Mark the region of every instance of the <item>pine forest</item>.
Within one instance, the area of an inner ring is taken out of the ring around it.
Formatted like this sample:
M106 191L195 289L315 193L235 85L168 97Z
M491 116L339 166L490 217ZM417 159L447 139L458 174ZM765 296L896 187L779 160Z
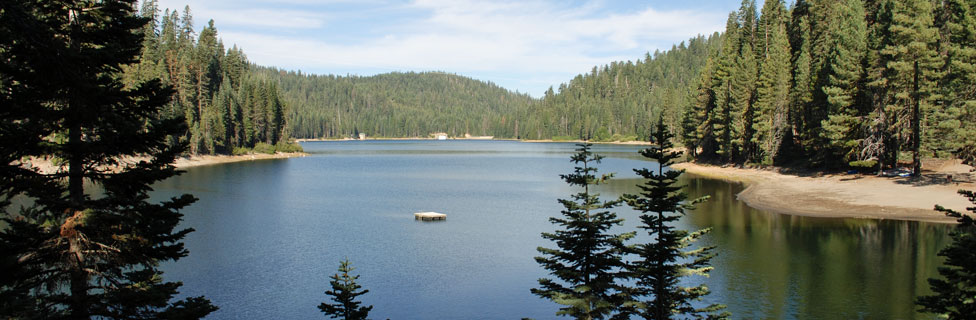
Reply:
M655 118L663 117L678 145L686 147L695 158L708 162L831 168L858 167L868 170L893 167L900 161L917 166L920 157L958 157L971 162L976 156L976 141L970 138L976 128L976 22L970 3L963 1L797 1L788 8L784 1L770 0L761 5L746 0L738 11L729 13L725 32L692 38L667 50L647 54L644 58L601 65L547 91L538 99L488 83L445 72L402 72L365 76L316 75L251 64L242 49L225 48L212 21L195 33L190 9L161 11L153 1L144 3L141 15L155 19L147 25L141 63L129 67L125 75L129 82L158 76L178 91L166 112L184 116L190 130L181 138L189 142L191 153L225 154L260 146L288 149L289 138L349 138L364 133L371 137L425 137L440 131L455 137L469 135L501 138L608 141L647 140Z
M976 0L734 0L698 2L568 1L336 1L0 0L0 187L0 319L495 319L564 317L578 319L888 319L921 318L976 319L976 45Z

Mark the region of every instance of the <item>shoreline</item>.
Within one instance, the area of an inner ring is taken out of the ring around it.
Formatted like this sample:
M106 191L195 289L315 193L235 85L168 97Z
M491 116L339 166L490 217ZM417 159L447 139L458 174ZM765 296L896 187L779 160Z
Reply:
M557 141L549 139L531 140L522 139L498 138L489 139L479 138L449 138L441 141L450 141L454 140L473 141L511 141L525 143L579 143L588 142L594 144L632 145L654 145L646 141L625 141L603 142L598 142L578 140L563 140ZM434 138L408 137L406 138L369 138L362 140L350 138L336 139L327 139L311 138L295 139L296 142L341 142L364 141L402 141L407 140L440 141Z
M539 140L514 140L517 141L527 143L583 143L585 142L593 144L601 144L624 145L655 145L647 141L623 141L603 142L599 142L579 140L563 140L557 141L549 139L543 139Z
M290 153L260 154L260 153L240 155L197 155L185 156L176 158L172 165L178 169L229 163L249 161L305 157L309 153L301 152L294 152ZM35 167L42 173L49 174L57 172L60 168L47 159L31 159L23 164ZM132 157L123 159L121 162L126 163L135 163L142 160L147 160L147 157ZM116 171L120 168L116 168L109 171Z
M183 169L187 168L212 165L239 162L260 160L281 159L304 157L309 153L302 152L280 153L268 154L259 153L240 155L194 155L187 157L183 157L177 158L173 164L176 168Z
M844 174L825 174L813 177L806 177L779 173L769 170L711 166L692 163L678 163L671 167L675 169L683 169L688 173L698 176L745 184L746 188L735 197L750 207L779 214L829 218L885 219L945 223L955 223L957 219L948 217L932 208L937 204L961 212L968 212L965 208L973 205L956 192L960 189L973 190L976 184L969 182L949 183L944 181L915 179L895 177L879 177L872 175ZM929 172L930 176L940 172Z

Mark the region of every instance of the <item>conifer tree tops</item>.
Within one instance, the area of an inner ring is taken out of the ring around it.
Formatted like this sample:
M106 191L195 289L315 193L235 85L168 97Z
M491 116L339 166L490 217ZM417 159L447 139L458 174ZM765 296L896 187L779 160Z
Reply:
M676 229L674 225L696 203L707 199L702 198L689 201L676 180L684 171L667 169L682 153L673 150L672 137L661 120L654 134L654 141L659 145L640 151L641 155L656 162L654 169L643 168L634 170L638 175L647 180L639 186L641 193L622 196L630 206L641 213L639 217L642 224L638 227L652 236L653 242L640 244L631 247L630 252L638 257L626 265L627 273L637 282L628 292L637 302L633 312L645 319L668 319L688 317L699 318L725 318L730 315L726 312L719 312L726 306L713 303L703 307L696 306L710 290L704 285L686 287L679 284L685 275L707 275L712 268L708 261L714 256L710 252L714 247L687 249L696 240L711 231L707 229L690 232Z
M621 276L623 241L633 236L633 233L611 234L609 229L622 222L615 214L606 210L617 206L621 201L599 201L598 194L592 193L591 187L612 178L612 173L596 177L597 168L593 165L600 162L601 157L590 152L591 143L582 143L571 158L576 165L572 174L559 175L568 184L582 189L569 200L565 199L558 200L564 207L561 218L549 217L550 222L564 228L551 233L542 233L543 238L554 241L557 249L538 247L543 256L535 257L536 261L552 274L556 279L544 278L539 280L540 288L531 289L532 293L562 305L558 314L583 319L605 319L616 313L626 298L621 295L618 280Z
M845 0L797 1L787 13L781 1L768 0L762 9L757 32L750 25L751 3L744 0L741 10L731 13L723 39L723 48L706 71L714 80L709 87L699 90L710 94L711 99L697 99L688 108L715 112L683 112L695 123L709 124L709 131L698 127L692 135L684 125L683 140L698 160L740 163L811 166L830 169L853 167L887 169L895 166L901 152L911 151L914 170L919 171L921 158L954 154L968 161L974 161L972 142L965 133L974 121L976 77L971 76L976 55L976 30L970 2L961 1L912 1L869 1ZM755 54L759 56L759 75L753 80Z
M360 301L356 301L358 297L369 292L367 289L359 290L363 288L355 282L361 276L349 274L355 269L351 265L348 259L344 259L340 264L337 274L330 276L330 280L331 290L324 292L331 297L333 303L321 303L318 307L325 315L334 318L349 320L362 320L367 319L368 313L374 307L370 306L362 306Z

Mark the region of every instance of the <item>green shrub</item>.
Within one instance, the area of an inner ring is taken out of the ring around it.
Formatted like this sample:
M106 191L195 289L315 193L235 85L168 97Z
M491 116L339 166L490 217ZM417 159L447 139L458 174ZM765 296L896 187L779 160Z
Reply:
M577 139L571 136L553 136L552 139L554 141L570 141L575 140Z
M303 152L304 151L300 144L296 142L279 141L275 146L275 150L278 152L288 153Z
M276 153L275 152L275 147L272 145L266 143L260 142L254 145L253 151L257 153L272 154Z
M232 149L232 154L235 155L245 155L250 153L253 151L249 148L243 147L234 147L233 151Z
M638 140L636 135L622 135L618 133L617 133L607 140L607 142L625 142Z
M592 141L603 142L607 142L612 141L610 133L608 129L604 127L600 127L592 137Z
M877 161L875 160L866 160L862 161L850 161L849 165L854 168L861 168L868 169L873 168L877 166Z

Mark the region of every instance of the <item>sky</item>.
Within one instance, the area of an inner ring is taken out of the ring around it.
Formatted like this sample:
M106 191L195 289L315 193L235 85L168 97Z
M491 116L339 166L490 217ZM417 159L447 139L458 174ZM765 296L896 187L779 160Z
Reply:
M648 0L639 1L507 0L490 1L460 0L290 0L268 1L246 0L158 0L160 8L181 10L189 4L197 32L212 18L226 48L236 45L242 48L250 61L262 65L315 74L358 75L366 76L397 71L443 71L492 82L505 88L539 97L549 88L567 82L577 75L611 62L643 59L646 53L669 49L674 45L700 34L706 35L723 30L729 12L737 9L742 2L736 0L672 1Z

